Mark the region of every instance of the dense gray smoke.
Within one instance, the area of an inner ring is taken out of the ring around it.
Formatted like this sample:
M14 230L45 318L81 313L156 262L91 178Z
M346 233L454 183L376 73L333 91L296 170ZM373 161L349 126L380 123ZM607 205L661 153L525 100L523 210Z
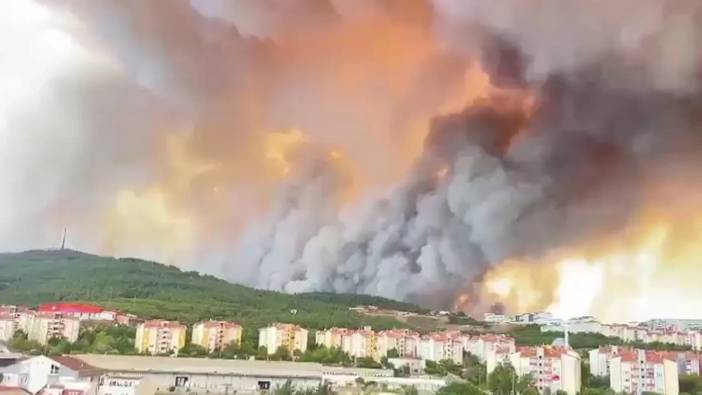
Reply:
M128 1L31 1L40 31L2 22L13 42L29 37L27 48L9 47L8 66L0 67L4 79L26 78L25 89L10 89L0 113L0 249L22 249L52 242L67 225L73 247L103 253L147 257L209 272L256 287L291 292L320 291L369 293L436 306L451 306L458 293L473 292L488 270L513 257L536 261L550 250L600 237L627 226L644 204L674 205L679 197L669 185L699 185L702 151L702 7L698 0L603 1L363 0L254 0ZM58 62L33 76L26 65L37 62L25 54L45 52ZM685 192L698 197L702 187Z

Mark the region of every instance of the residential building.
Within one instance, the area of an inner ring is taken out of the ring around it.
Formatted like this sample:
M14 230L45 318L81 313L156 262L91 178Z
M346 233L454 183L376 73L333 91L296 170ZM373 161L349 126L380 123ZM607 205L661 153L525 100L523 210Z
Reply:
M441 332L434 333L421 337L418 346L418 357L422 359L437 362L443 360L450 360L456 364L463 364L463 339L459 332Z
M222 321L216 321L210 320L195 324L193 328L192 339L192 343L203 347L211 352L222 349L231 344L241 344L242 332L242 326L234 322Z
M96 395L99 371L93 367L80 360L70 357L58 357L50 358L43 356L37 356L17 362L0 370L2 376L1 387L20 388L33 395Z
M8 315L4 315L0 314L0 340L5 342L10 340L13 336L18 327L17 319L12 316Z
M406 370L406 373L412 375L423 375L426 365L426 361L418 358L413 358L401 357L399 358L388 358L387 360L389 364L393 366L394 369L399 370Z
M389 351L393 350L397 351L398 358L415 358L417 355L417 350L421 336L418 333L405 329L400 330L394 329L379 332L377 335L377 354L379 358L387 356Z
M624 351L629 352L633 350L631 348L612 345L614 346L605 346L595 349L589 351L589 357L590 373L594 376L605 377L610 375L610 360L619 355L620 352Z
M61 316L61 314L34 314L32 315L27 315L27 322L24 324L28 326L27 336L29 340L33 340L38 342L43 345L48 344L49 339L57 338L64 339L71 343L77 341L79 335L80 323L79 318Z
M510 321L509 317L503 314L487 313L485 313L483 317L483 321L490 323L505 323Z
M117 316L116 311L109 311L100 306L90 304L78 303L50 303L40 305L37 310L39 314L60 314L65 317L74 317L80 320L111 321L115 321Z
M665 395L678 395L678 367L677 362L664 353L642 350L621 351L617 356L610 359L610 386L617 393L641 394L645 392L653 392Z
M343 340L344 336L348 336L351 330L344 328L331 328L329 329L316 331L315 336L315 344L319 346L323 346L327 348L335 348L342 349L343 345Z
M534 378L534 384L541 393L555 393L560 390L565 392L569 395L576 395L581 389L581 357L569 347L541 346L538 347L520 347L510 357L510 361L518 376L529 374Z
M157 320L149 320L137 326L135 345L136 350L141 353L145 353L153 355L177 353L185 344L187 327L175 321Z
M277 351L279 347L284 347L292 354L296 351L304 352L307 348L307 343L308 331L300 326L289 324L276 323L267 327L259 329L259 347L265 347L269 355L273 354Z
M342 337L342 350L353 358L377 358L376 333L367 326L366 328L358 330L352 330Z
M485 362L487 360L488 354L491 350L494 351L498 346L502 349L506 349L510 354L516 351L515 339L509 336L492 334L485 334L487 335L474 336L470 337L466 336L463 339L465 351L477 357L481 362Z

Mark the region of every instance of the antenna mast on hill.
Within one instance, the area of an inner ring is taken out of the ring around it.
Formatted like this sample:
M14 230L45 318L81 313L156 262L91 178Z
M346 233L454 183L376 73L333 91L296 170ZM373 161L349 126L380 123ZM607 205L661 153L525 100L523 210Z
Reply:
M61 246L60 250L65 250L66 244L66 240L67 230L65 227L64 229Z

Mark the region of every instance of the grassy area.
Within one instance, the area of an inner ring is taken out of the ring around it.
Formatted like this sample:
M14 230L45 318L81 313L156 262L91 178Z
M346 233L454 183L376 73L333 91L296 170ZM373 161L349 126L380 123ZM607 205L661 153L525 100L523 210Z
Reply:
M372 300L378 304L411 306L381 298L341 296L337 298L324 294L292 295L249 288L195 272L184 272L175 267L132 258L116 259L67 250L63 251L32 251L14 254L0 254L0 303L33 305L56 301L78 301L94 303L135 314L141 317L175 319L188 323L210 318L234 320L253 328L275 321L293 322L311 329L333 326L358 327L369 325L379 329L408 326L389 317L369 317L348 311L348 304L360 300Z

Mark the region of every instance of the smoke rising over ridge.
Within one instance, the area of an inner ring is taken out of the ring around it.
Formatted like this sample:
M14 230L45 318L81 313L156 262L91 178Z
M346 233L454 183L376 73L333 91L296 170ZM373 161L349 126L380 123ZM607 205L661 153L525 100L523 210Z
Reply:
M1 79L22 81L0 105L0 180L6 188L0 196L0 249L21 249L51 244L67 225L72 246L111 254L143 256L210 272L254 286L290 292L321 291L370 293L432 305L479 311L500 303L510 310L545 308L565 309L574 286L568 279L589 272L596 291L581 312L639 317L642 311L628 307L647 304L641 295L655 277L687 298L702 296L688 276L701 273L691 246L702 239L698 166L702 155L702 52L695 40L702 35L702 7L696 1L500 1L238 1L198 0L163 3L152 1L97 2L68 1L31 3L20 12L27 24L3 24L2 37L25 46L8 46L10 66L0 66ZM596 302L616 294L623 301L620 310L598 310ZM636 278L629 291L615 289L622 271ZM665 229L651 250L648 229ZM637 264L643 248L657 259ZM46 63L33 77L27 64ZM683 306L680 315L690 314L695 306Z

